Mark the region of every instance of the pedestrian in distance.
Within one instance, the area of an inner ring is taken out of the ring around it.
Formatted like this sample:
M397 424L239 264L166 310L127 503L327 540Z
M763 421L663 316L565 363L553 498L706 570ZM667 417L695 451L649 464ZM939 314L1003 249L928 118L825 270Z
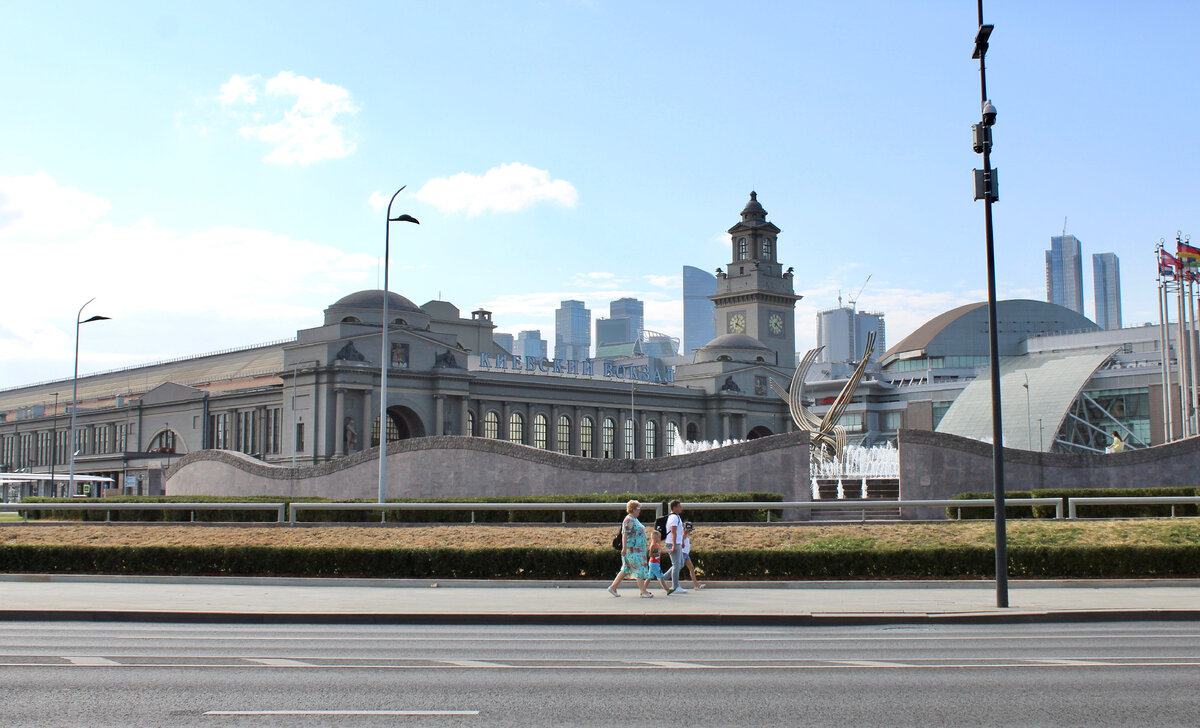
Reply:
M683 554L684 563L688 569L689 574L693 585L693 589L698 590L704 589L705 585L698 582L697 574L698 569L690 557L690 535L694 528L694 524L690 521L685 522L684 530L686 538L685 543L686 548Z
M669 594L686 594L688 590L679 586L680 573L683 568L685 560L684 554L690 546L690 541L684 528L684 523L681 516L682 512L682 503L678 500L672 500L669 505L670 513L666 522L666 534L665 547L671 558L671 566L668 573L670 584Z
M649 532L651 540L649 548L649 570L650 578L657 580L659 584L668 595L671 593L669 586L665 580L663 571L661 569L661 558L660 535L657 530L651 529Z
M622 567L607 590L613 597L620 597L617 588L626 577L633 577L638 585L640 598L652 598L654 596L646 590L650 576L648 562L647 539L645 529L638 519L642 506L638 500L630 500L627 504L627 514L622 524L621 535L621 547Z

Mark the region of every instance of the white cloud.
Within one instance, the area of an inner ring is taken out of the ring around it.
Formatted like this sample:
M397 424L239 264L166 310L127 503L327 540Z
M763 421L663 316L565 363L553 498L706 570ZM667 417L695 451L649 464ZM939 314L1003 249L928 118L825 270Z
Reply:
M378 190L371 193L368 202L375 210L380 211L384 210L389 203L391 198Z
M255 104L258 99L256 88L259 76L240 76L234 73L229 81L221 86L218 101L225 106L241 101L250 104Z
M23 236L34 238L50 238L87 229L111 208L107 200L71 187L60 186L45 172L26 176L0 177L0 238Z
M258 76L233 76L221 88L217 98L223 106L230 107L243 104L254 105L258 103L260 85L267 111L257 111L249 115L251 123L244 124L237 130L240 135L269 143L274 147L262 160L267 163L308 165L317 161L347 157L357 146L346 139L342 121L345 115L354 115L358 110L352 101L349 91L337 85L283 71L262 84ZM236 109L230 109L233 118L240 119L244 115ZM295 99L289 109L276 102Z
M549 172L518 162L514 162L490 169L482 175L459 173L447 178L434 178L425 183L415 196L445 212L464 212L473 217L485 212L515 212L542 201L550 201L566 207L573 207L578 199L578 193L572 184L564 180L551 178Z
M675 289L682 289L682 275L644 275L643 278L656 288Z
M60 376L70 376L75 318L79 305L94 295L98 299L88 310L112 317L102 330L88 331L91 371L252 343L264 338L285 337L320 320L321 310L345 294L375 285L377 264L374 256L346 253L332 246L257 229L217 227L187 232L166 228L147 218L133 225L115 225L97 220L96 210L108 210L108 201L71 188L57 186L48 175L35 175L43 184L29 186L26 178L0 177L0 191L22 189L23 196L5 199L2 214L21 223L0 226L0 255L7 269L44 273L9 277L5 284L5 296L24 305L0 307L0 387ZM72 217L69 236L47 237L57 222L45 212L67 208L81 199L91 214Z

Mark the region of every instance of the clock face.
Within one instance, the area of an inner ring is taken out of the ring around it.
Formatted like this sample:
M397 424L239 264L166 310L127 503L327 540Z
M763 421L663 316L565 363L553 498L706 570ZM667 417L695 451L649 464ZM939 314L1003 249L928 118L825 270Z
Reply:
M744 333L746 324L746 319L744 314L740 313L734 313L729 316L728 323L728 329L730 333L739 334Z
M772 313L768 319L768 326L771 333L778 336L778 335L782 334L784 327L784 322L782 316L777 313Z

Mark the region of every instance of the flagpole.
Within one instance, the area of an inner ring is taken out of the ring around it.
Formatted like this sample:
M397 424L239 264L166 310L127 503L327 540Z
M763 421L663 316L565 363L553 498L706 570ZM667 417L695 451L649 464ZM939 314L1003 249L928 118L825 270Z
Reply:
M1162 391L1164 432L1163 443L1169 443L1174 440L1173 426L1173 400L1171 393L1169 367L1170 360L1169 323L1167 297L1166 289L1169 278L1163 275L1163 245L1161 239L1159 244L1156 248L1158 263L1158 302L1160 318L1160 348L1162 363ZM1175 270L1172 265L1171 271Z
M1200 389L1197 385L1198 376L1196 371L1197 361L1200 357L1196 349L1196 315L1194 291L1195 272L1187 271L1187 284L1190 327L1186 334L1191 355L1189 373L1192 397L1191 401L1192 411L1192 433L1200 433Z
M1191 414L1188 410L1188 401L1187 372L1189 368L1188 361L1188 354L1185 344L1184 330L1186 323L1185 308L1183 304L1182 282L1177 280L1176 295L1177 322L1176 337L1177 371L1179 383L1179 397L1181 412L1181 431L1182 437L1186 438L1191 436Z

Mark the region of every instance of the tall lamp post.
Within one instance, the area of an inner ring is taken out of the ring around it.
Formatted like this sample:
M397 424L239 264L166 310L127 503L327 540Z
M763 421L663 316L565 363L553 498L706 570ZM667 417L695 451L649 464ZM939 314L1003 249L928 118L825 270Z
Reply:
M386 503L386 471L388 408L388 378L390 363L389 338L389 281L388 277L390 245L390 222L399 221L419 224L418 219L404 213L393 218L391 211L391 206L395 199L408 185L404 185L394 194L388 204L385 227L385 253L383 265L384 272L381 338L381 355L380 436L378 503Z
M51 468L50 469L50 492L52 498L55 492L55 467L58 452L57 447L57 421L59 392L54 392L55 397L54 412L52 423L52 435L50 451Z
M998 199L996 174L990 164L991 134L997 113L986 93L985 59L989 38L994 26L983 23L983 0L977 0L978 26L972 58L979 60L981 97L981 123L973 125L973 150L983 155L983 170L975 170L975 200L983 199L985 203L985 223L988 293L989 339L993 434L993 456L995 521L995 562L997 607L1008 608L1007 555L1005 501L1003 467L1003 434L1001 414L1001 396L998 351L997 312L992 215L992 203Z
M95 300L94 296L80 308L77 314L75 344L74 366L70 429L67 440L70 452L69 461L69 479L68 486L70 495L74 495L75 457L77 449L75 440L76 426L76 414L78 399L77 391L78 377L79 342L79 329L82 324L96 321L109 320L110 317L95 315L85 320L81 320L82 312L85 307Z

